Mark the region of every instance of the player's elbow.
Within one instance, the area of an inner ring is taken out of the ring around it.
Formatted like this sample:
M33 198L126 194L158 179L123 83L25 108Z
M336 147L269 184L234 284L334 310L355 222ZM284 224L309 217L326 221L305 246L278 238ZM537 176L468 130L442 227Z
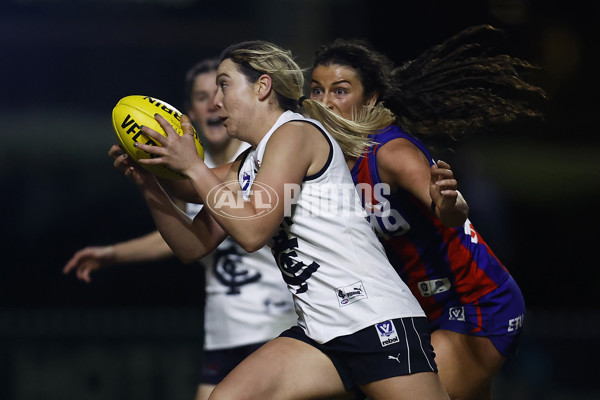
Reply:
M254 235L253 237L244 238L244 239L238 242L238 243L246 252L251 253L259 250L266 245L267 239L269 239L258 235Z
M177 257L182 263L187 264L191 264L198 261L209 254L215 248L196 248L192 249L188 249L184 251L180 251L176 252Z
M253 252L257 251L263 247L264 247L264 244L261 244L253 242L254 243L245 243L241 245L244 250L249 253L253 253Z

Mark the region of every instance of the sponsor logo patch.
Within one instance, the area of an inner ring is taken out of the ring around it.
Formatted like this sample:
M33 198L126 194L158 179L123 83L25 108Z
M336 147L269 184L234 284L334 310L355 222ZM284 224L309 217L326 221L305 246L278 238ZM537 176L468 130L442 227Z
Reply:
M451 287L451 284L448 278L443 278L441 279L437 279L426 281L418 282L418 286L420 293L423 297L429 297L436 294L448 291Z
M465 307L462 306L458 307L451 307L449 310L449 320L464 321L465 321L465 313L464 308Z
M399 342L399 338L394 324L392 320L388 320L375 325L382 347L385 347L392 344Z
M340 287L335 289L339 304L340 307L346 306L353 303L363 299L367 298L362 281L359 281L351 285L344 287Z
M522 314L514 318L509 320L508 323L508 327L507 331L510 332L516 331L520 330L523 326L524 319L524 315Z

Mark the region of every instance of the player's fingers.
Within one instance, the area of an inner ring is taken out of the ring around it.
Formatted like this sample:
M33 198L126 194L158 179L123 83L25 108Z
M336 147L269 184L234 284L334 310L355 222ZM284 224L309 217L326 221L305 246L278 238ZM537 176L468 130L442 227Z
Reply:
M90 283L91 281L90 273L89 269L85 269L82 274L82 275L80 279L87 283Z
M435 164L434 163L431 167L431 182L434 183L438 180L439 174L439 169L437 165Z
M182 130L184 134L188 134L194 136L194 129L192 124L189 118L185 115L185 114L181 116L181 124Z
M441 168L437 167L439 168L435 169L435 173L437 176L437 180L448 179L452 179L454 176L453 171L449 169Z
M134 167L130 167L126 169L125 168L124 173L125 177L130 178L135 178L134 173L135 175L135 169Z
M108 155L113 159L125 154L124 151L121 146L117 145L113 145L109 150Z
M452 198L456 198L458 197L458 193L456 190L448 189L446 190L441 190L440 192L444 197L449 199Z
M152 152L155 156L156 157L148 158L142 158L138 160L138 163L142 165L160 165L165 164L166 160L162 157L165 153ZM151 146L149 147L153 147L155 146Z
M134 147L143 151L150 154L157 156L162 156L166 154L165 146L157 146L140 143L135 142L137 143L134 143ZM143 159L143 158L138 160L138 162L153 160L152 158L150 159ZM163 136L161 135L159 134L159 136Z
M444 179L436 181L436 185L440 187L445 190L446 189L456 189L457 185L457 180L455 179Z
M171 124L161 115L157 113L154 116L161 126L165 131L168 137L172 135L174 135L178 136L175 131L175 130ZM159 135L164 139L164 136L157 133ZM164 143L159 139L161 138L158 138L161 144Z
M126 153L114 158L113 164L115 168L124 169L131 166L131 163L127 154Z
M62 273L64 274L68 274L77 264L77 262L75 258L71 258L64 267Z
M81 261L89 252L88 248L84 248L76 252L67 263L63 269L63 273L69 273L72 269L77 268Z
M84 270L83 268L78 268L76 271L76 275L79 280L84 280L83 276Z
M451 169L450 165L446 162L442 160L438 160L436 164L441 168L447 169Z
M160 143L162 145L167 142L167 137L150 128L146 126L141 126L140 130L143 134L149 138L153 139L156 142ZM155 118L162 118L162 120L166 125L170 127L170 124L163 119L160 115L156 114ZM134 142L134 146L136 146L136 144L142 144L138 142Z

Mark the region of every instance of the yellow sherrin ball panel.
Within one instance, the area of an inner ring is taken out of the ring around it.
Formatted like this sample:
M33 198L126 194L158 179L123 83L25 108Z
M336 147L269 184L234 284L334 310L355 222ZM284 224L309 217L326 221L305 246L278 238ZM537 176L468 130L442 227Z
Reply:
M154 117L155 114L160 114L172 125L178 135L184 135L181 126L181 113L176 108L165 102L152 97L139 95L130 95L121 99L114 108L112 112L113 127L123 149L135 160L150 158L150 154L134 147L134 143L140 143L159 146L161 145L143 134L139 129L143 126L147 126L166 137L166 133ZM171 179L183 179L185 176L162 165L141 165L149 171L161 177ZM196 131L194 129L194 134L196 149L200 157L203 157L203 149Z

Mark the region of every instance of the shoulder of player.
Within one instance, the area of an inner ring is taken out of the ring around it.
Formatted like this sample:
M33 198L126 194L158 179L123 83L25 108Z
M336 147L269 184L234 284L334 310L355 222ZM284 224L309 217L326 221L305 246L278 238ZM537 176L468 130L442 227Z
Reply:
M318 162L329 153L329 147L324 137L316 127L311 124L297 121L292 121L282 125L273 133L266 146L261 171L267 165L271 166L276 165L275 169L282 173L287 174L286 179L294 182L298 179L301 179L309 173L315 162Z
M403 177L417 173L429 174L429 164L425 155L420 149L407 139L397 137L379 148L377 152L377 163L380 174L385 183L396 183L402 185Z
M301 121L290 121L277 128L269 141L269 144L285 144L285 146L299 146L313 142L315 137L323 137L317 127L309 123ZM295 148L296 152L300 148Z

